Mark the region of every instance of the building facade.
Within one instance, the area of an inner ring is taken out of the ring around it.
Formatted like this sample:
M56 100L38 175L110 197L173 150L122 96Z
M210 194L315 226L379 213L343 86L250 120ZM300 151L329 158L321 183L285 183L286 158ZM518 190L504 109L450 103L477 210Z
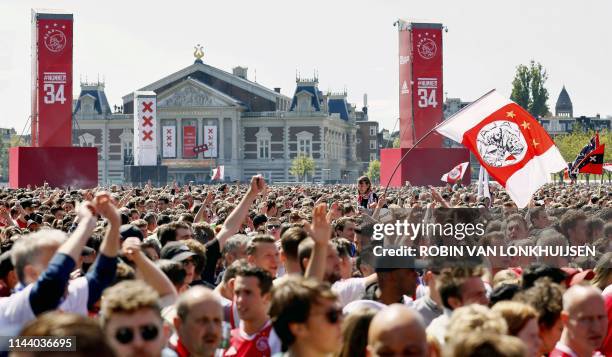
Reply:
M346 92L323 94L318 88L318 78L297 78L295 94L291 98L280 93L280 88L269 89L247 78L247 68L237 67L230 73L208 65L199 58L192 65L139 89L143 91L153 91L157 94L158 164L168 166L168 180L206 182L210 179L213 168L224 165L224 180L245 180L256 174L261 174L272 182L291 182L297 180L290 172L292 160L301 154L311 157L315 163L315 173L307 177L307 181L324 182L353 182L365 169L370 160L378 157L378 142L372 143L372 137L376 138L378 123L367 121L367 111L357 111L355 106L347 102ZM123 106L111 108L105 95L103 83L81 84L81 93L73 104L74 128L74 145L98 147L99 181L104 184L123 182L123 167L133 163L133 93L123 96ZM187 135L195 136L196 146L206 142L216 149L197 154L186 142ZM164 150L166 132L173 135L172 150ZM212 144L209 134L212 128L216 134Z

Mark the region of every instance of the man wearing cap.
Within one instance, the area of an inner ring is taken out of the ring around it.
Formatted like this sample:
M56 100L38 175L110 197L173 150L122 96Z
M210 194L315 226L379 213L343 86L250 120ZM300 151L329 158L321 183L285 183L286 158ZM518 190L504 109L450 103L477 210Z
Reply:
M132 237L136 237L137 238L141 241L145 238L144 237L141 230L137 227L131 224L125 224L120 227L120 232L121 240L123 241L128 238Z
M186 272L185 284L189 286L193 280L195 272L195 263L193 258L196 254L189 249L184 243L180 242L168 242L162 249L160 254L162 259L168 259L182 264Z
M40 228L39 224L35 221L30 219L30 220L27 221L27 225L26 228L31 232L35 232L39 230Z
M407 298L412 298L416 291L418 277L418 273L415 269L420 262L411 257L393 257L376 257L375 264L376 275L378 276L377 281L367 286L364 299L377 301L387 305L395 303L402 303L404 304L412 302Z

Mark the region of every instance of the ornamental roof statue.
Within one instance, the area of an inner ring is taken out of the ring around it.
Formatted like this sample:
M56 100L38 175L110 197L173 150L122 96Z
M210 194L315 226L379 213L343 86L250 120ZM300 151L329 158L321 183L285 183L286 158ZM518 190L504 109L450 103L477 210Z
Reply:
M204 62L200 59L204 57L203 47L199 44L198 44L194 47L195 49L193 56L196 58L195 63L202 63Z

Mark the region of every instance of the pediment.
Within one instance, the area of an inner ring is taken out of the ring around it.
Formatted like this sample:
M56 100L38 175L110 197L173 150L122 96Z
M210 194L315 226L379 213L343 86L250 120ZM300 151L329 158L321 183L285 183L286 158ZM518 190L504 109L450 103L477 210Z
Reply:
M170 89L161 95L158 101L158 107L219 107L234 106L235 104L225 100L216 95L213 91L207 90L203 88L203 84L199 86L192 83L192 80L188 80L186 83Z

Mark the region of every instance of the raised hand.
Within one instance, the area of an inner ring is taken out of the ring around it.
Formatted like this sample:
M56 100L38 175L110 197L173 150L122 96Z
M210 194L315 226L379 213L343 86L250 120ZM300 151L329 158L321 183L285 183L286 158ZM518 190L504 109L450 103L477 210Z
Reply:
M265 192L266 186L265 179L260 175L256 175L251 178L251 180L249 188L249 192L253 194L258 195Z
M94 200L94 204L97 211L104 217L109 220L110 223L114 225L120 225L121 220L119 212L113 203L111 197L109 193L104 191L96 194Z
M210 191L209 191L204 201L203 205L206 206L210 205L214 200L215 199L215 195L214 192Z
M130 261L134 261L141 257L141 243L139 239L135 237L130 237L125 240L122 245L121 251L123 256Z
M342 216L342 209L341 211L339 202L335 201L331 204L331 205L329 213L327 213L327 220L330 222L339 218Z
M314 240L316 244L327 244L331 237L332 232L332 228L327 216L327 208L326 204L319 204L313 209L312 218L312 223L305 223L304 228L309 235Z
M95 217L96 209L92 202L84 201L77 206L76 211L77 216L76 221L84 225L87 231L91 233L95 229L96 225L97 218Z

